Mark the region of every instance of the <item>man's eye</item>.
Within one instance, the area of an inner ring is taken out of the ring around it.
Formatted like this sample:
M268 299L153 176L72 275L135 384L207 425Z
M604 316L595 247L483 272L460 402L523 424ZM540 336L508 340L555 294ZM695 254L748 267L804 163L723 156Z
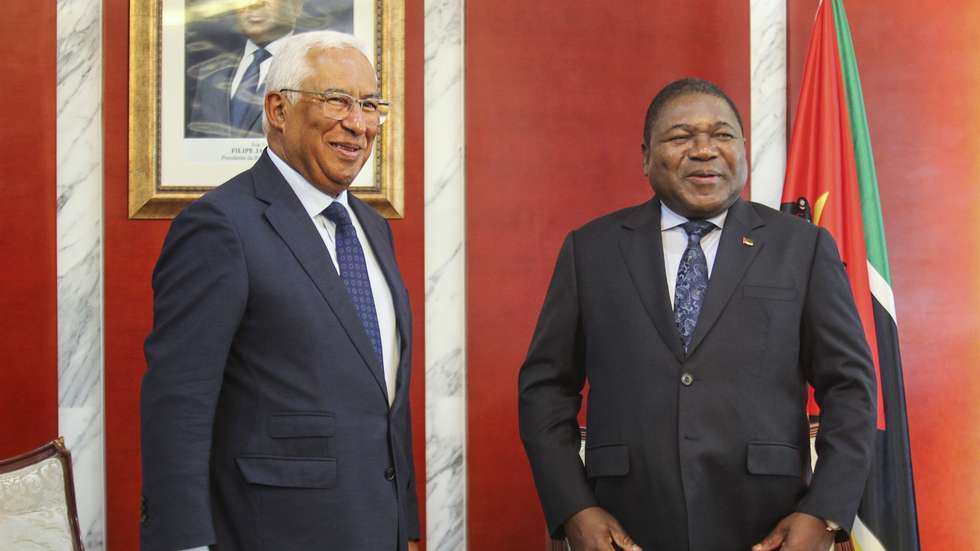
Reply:
M736 138L734 135L729 133L722 132L720 133L716 133L711 136L715 139L722 141L730 141Z
M351 100L344 96L327 96L325 99L326 103L332 106L340 108L341 107L347 107L351 105Z
M371 100L362 100L361 106L363 111L368 112L372 112L377 111L378 107L378 102Z
M684 135L678 135L672 136L667 138L667 141L675 143L682 143L686 142L690 140L690 136Z

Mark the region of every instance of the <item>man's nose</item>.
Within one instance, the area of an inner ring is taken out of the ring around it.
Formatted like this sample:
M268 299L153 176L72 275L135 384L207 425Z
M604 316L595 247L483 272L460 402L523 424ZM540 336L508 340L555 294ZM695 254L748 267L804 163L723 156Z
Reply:
M345 128L358 135L364 134L367 126L364 113L359 104L355 104L351 109L350 112L341 122Z
M690 149L689 148L688 156L693 159L707 159L714 158L718 153L716 144L712 140L710 136L704 133L698 133L693 136Z

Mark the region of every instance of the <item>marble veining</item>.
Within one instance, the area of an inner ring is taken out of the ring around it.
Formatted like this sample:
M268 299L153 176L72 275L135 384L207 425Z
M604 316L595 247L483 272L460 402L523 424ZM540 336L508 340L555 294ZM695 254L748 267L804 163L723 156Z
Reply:
M751 115L752 200L778 209L786 169L787 90L787 9L786 0L750 0Z
M57 230L58 362L59 430L72 454L75 486L82 537L87 550L98 551L105 549L105 486L103 382L102 177L102 99L101 0L57 0Z
M427 526L425 532L427 548L433 551L454 551L466 549L466 473L465 320L465 184L464 171L463 0L426 0L425 5L425 194L426 338L426 492Z

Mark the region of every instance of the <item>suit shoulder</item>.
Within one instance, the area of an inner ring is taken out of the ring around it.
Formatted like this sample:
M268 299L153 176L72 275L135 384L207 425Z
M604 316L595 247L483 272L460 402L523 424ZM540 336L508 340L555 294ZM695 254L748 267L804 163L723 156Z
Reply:
M264 204L256 198L252 177L249 171L244 171L229 180L210 190L183 208L174 220L175 224L182 221L205 219L221 218L235 224L235 220L247 217L258 209L262 208Z
M243 203L256 201L254 184L251 172L247 169L202 195L196 202L207 203L223 210L242 207Z
M761 203L749 202L748 204L763 221L767 226L771 226L778 231L794 235L815 237L819 231L819 227L801 218L772 208Z
M644 203L617 210L598 217L573 230L576 235L587 236L598 236L619 228L627 222L645 209L650 208L650 201Z

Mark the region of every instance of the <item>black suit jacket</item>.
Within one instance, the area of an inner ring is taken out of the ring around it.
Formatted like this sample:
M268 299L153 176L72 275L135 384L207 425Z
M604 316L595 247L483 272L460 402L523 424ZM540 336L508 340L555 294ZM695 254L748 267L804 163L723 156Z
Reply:
M609 510L644 549L713 551L747 549L766 535L780 519L795 509L851 527L869 468L875 409L874 371L848 283L833 240L826 231L763 206L738 200L729 210L706 295L689 352L685 354L674 321L664 269L659 202L655 200L605 216L570 234L564 243L519 382L521 432L550 530L559 537L563 523L574 513L595 504ZM814 385L823 416L817 446L820 461L811 476L806 411L807 383ZM580 463L577 418L584 382L589 381L585 467Z
M154 273L154 326L145 346L148 368L142 385L141 410L144 512L141 530L142 550L169 551L214 543L222 551L277 551L323 549L403 550L419 533L413 462L409 396L411 345L411 318L407 293L396 266L390 229L384 219L353 196L349 201L383 270L394 300L401 347L394 401L389 409L383 372L348 294L310 217L265 152L253 167L188 206L173 222Z
M193 97L187 99L191 102L190 117L187 122L185 138L263 138L262 124L263 106L261 102L265 89L264 84L260 86L254 103L250 103L240 127L232 126L230 119L230 98L232 82L241 60L240 50L237 54L226 53L220 54L192 68L189 73L196 85Z

